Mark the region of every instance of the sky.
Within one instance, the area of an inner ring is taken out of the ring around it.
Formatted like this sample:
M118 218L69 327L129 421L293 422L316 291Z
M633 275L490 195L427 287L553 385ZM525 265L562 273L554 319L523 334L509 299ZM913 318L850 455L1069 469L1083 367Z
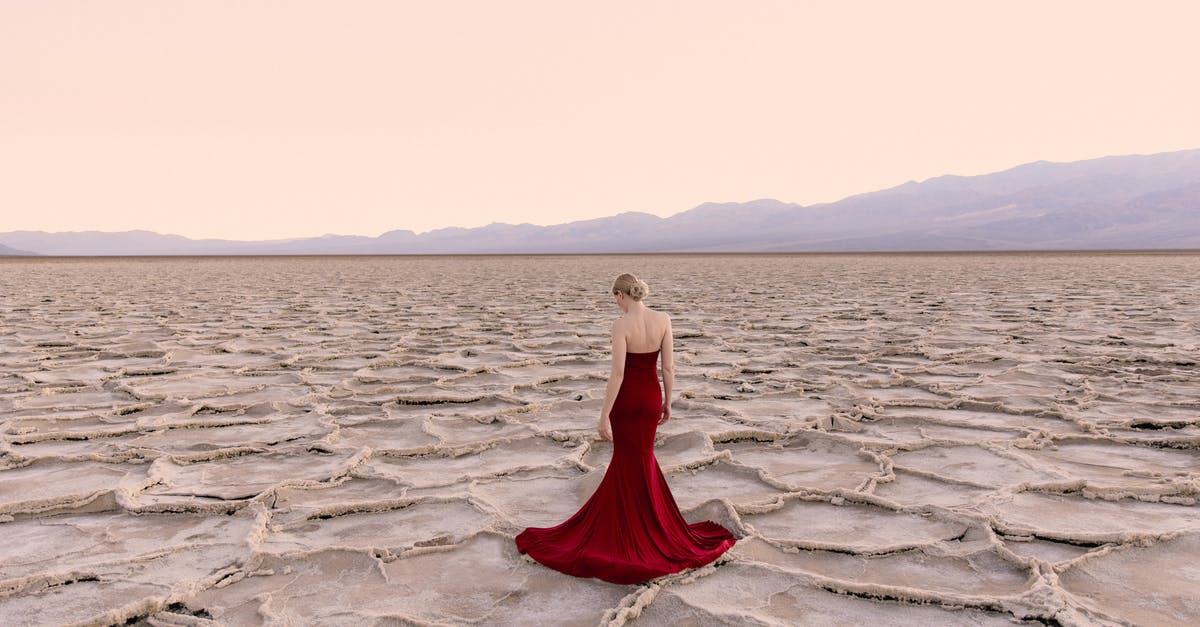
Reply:
M481 226L494 222L553 224L639 211L667 217L706 202L742 202L763 198L811 205L945 174L978 175L1037 160L1061 161L1200 148L1200 81L1195 80L1200 2L1140 0L867 1L455 0L402 1L216 0L0 0L0 231L147 230L199 238L264 239Z

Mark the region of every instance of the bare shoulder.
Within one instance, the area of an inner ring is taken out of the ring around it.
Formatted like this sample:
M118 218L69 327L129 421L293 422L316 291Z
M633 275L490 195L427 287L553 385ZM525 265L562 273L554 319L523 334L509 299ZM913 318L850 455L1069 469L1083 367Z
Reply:
M665 312L658 311L654 311L655 321L654 326L661 331L664 337L671 334L672 330L671 319L669 315Z

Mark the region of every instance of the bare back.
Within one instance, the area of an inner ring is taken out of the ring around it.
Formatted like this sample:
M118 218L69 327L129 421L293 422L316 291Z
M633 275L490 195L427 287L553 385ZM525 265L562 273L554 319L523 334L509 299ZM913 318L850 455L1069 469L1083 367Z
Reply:
M671 327L669 316L665 313L643 308L637 311L630 311L617 321L614 330L622 335L626 342L626 351L640 353L647 353L662 349L665 353L670 346L670 338L667 337Z

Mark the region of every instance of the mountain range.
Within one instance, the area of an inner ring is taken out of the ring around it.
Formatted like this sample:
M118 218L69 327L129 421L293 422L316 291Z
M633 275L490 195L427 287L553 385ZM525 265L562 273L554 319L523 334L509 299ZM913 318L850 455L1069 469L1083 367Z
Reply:
M768 199L739 203L706 203L667 218L636 212L548 226L495 223L479 228L446 228L419 234L409 230L390 231L377 237L332 235L288 240L246 241L189 238L146 231L104 232L65 232L17 231L0 233L0 255L173 255L583 253L691 252L819 252L1003 250L1200 249L1200 153L1199 149L1146 155L1113 156L1067 163L1033 162L996 173L974 176L943 176L849 197L835 202L804 206Z

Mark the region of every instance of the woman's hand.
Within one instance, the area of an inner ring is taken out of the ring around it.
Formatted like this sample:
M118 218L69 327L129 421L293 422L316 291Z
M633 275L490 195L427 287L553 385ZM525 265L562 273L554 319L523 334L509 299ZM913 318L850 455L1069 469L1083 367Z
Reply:
M663 404L662 415L658 422L659 425L666 423L670 418L671 409L669 404Z
M611 429L611 424L609 418L606 416L602 416L599 422L598 431L599 435L602 440L611 441L613 440Z

